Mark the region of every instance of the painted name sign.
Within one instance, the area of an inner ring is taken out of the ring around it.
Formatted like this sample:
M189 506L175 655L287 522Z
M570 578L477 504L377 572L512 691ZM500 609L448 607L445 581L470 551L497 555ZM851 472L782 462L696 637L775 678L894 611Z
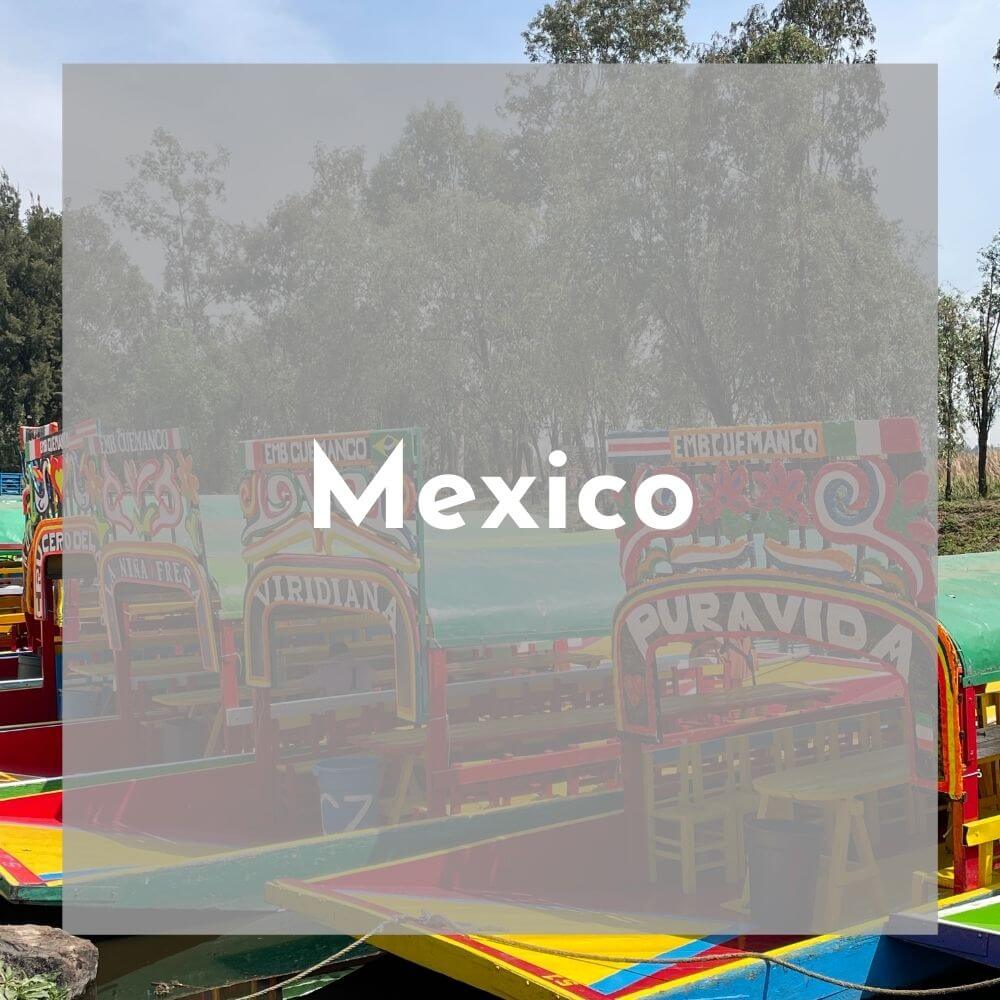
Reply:
M886 619L883 609L874 610L859 604L856 597L849 601L804 596L800 594L764 589L747 591L684 593L671 597L665 596L640 604L628 613L624 623L639 653L645 658L659 645L683 637L713 635L779 637L806 640L835 649L862 653L873 660L891 664L904 679L908 676L914 639L912 625Z
M372 612L382 617L394 633L396 628L397 603L394 595L374 580L359 580L303 573L283 572L260 579L253 597L266 605L277 603L306 605L310 607L333 608L354 611Z
M181 447L179 431L173 428L167 429L137 430L120 430L100 435L101 451L105 456L128 452L137 453L165 451L176 449Z
M367 464L376 458L371 451L369 433L327 434L319 437L308 436L284 438L262 439L245 442L247 469L280 468L291 468L308 469L312 466L314 440L330 460L341 465Z
M717 460L739 461L761 459L819 458L826 454L821 423L774 425L763 427L727 427L674 430L671 437L673 459L682 462L705 462Z
M120 555L114 560L112 572L117 579L137 583L146 582L180 587L192 593L196 590L196 578L190 563L172 559L133 555Z

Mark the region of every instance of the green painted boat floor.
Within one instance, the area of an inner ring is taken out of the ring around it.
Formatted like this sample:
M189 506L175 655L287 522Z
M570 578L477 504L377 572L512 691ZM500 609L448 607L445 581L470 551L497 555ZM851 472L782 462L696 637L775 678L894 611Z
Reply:
M941 921L975 929L996 933L1000 932L1000 898L984 905L974 906L963 908L953 913L944 912L939 915Z

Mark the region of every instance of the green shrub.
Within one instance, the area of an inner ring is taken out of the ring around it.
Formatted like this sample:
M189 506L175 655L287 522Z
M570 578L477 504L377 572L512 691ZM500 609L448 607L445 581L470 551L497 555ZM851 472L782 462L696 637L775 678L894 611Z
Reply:
M68 992L64 987L59 986L53 977L44 975L27 976L0 961L0 1000L67 1000Z

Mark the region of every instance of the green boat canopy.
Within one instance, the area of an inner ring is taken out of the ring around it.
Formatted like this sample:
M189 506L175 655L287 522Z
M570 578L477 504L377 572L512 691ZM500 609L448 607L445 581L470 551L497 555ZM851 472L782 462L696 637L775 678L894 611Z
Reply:
M18 498L0 498L0 545L23 544L25 526L22 501L19 496Z
M508 526L485 532L474 523L486 513L470 512L464 530L425 532L425 598L435 642L443 647L605 636L611 633L614 609L625 592L618 565L618 542L613 532L524 531ZM219 587L224 616L235 618L242 616L246 569L241 556L240 536L243 520L237 496L215 495L200 498L209 567Z
M938 559L938 617L958 648L963 666L962 686L976 686L1000 680L1000 551L974 554L943 556Z

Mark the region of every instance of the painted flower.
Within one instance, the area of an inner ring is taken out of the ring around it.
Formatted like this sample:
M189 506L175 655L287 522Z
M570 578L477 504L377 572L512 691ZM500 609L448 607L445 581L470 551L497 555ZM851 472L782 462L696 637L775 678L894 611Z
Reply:
M757 504L762 513L773 512L783 514L794 523L804 526L809 522L809 514L801 499L806 483L805 473L800 469L787 469L780 461L774 460L768 470L753 473Z
M731 470L727 462L723 462L714 475L702 475L698 477L702 492L699 501L699 518L702 524L713 524L719 521L723 513L744 514L749 510L750 504L745 494L748 482L748 473L743 465Z

